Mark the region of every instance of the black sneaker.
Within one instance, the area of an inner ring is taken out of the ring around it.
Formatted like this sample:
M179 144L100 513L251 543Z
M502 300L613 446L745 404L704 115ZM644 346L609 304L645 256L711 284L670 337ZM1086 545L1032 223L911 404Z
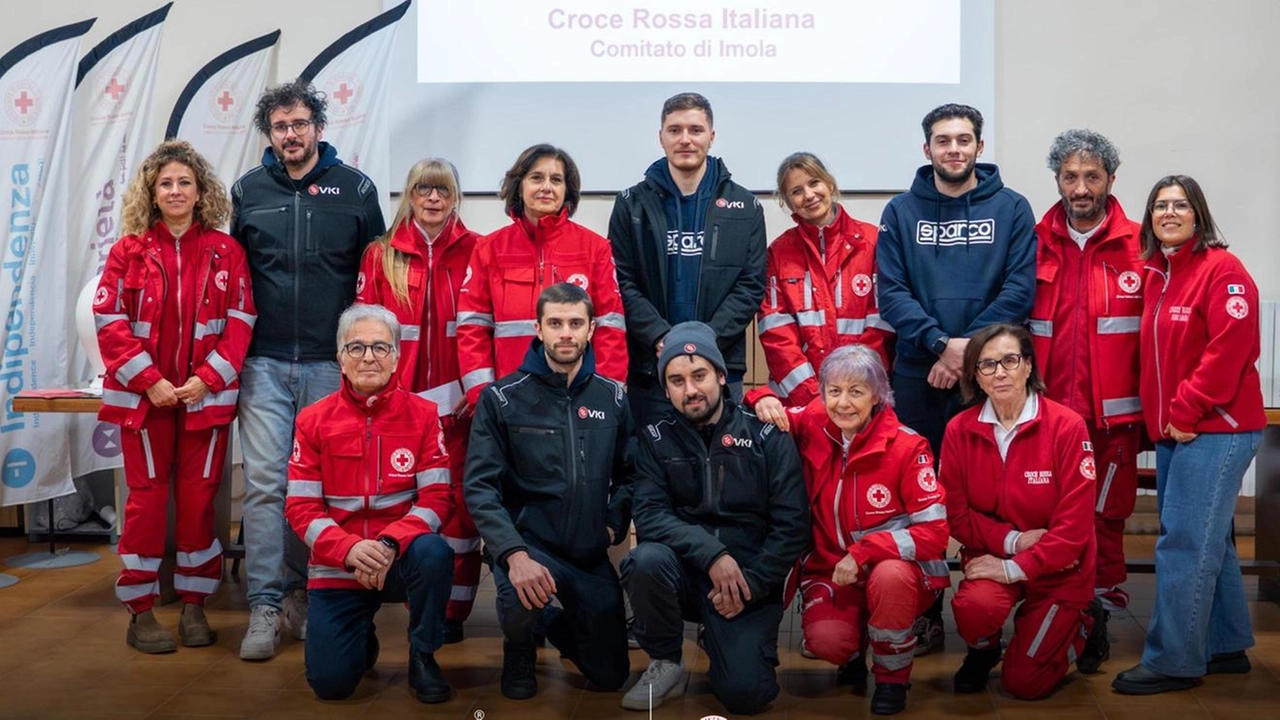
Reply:
M998 647L983 649L974 648L970 646L960 669L955 673L954 680L955 693L976 693L985 690L989 679L991 670L999 663L1002 650Z
M1227 653L1217 653L1212 655L1206 666L1206 674L1244 674L1251 671L1251 664L1244 650Z
M1090 603L1085 612L1093 619L1092 627L1087 637L1083 650L1077 660L1077 669L1083 674L1093 674L1097 673L1102 662L1109 658L1110 646L1107 630L1107 623L1110 618L1110 612L1104 609L1101 600L1095 597Z
M411 651L409 665L408 682L419 702L432 704L445 702L452 697L452 688L443 675L441 669L431 653L417 653Z
M837 685L851 684L855 689L865 688L868 676L868 670L864 656L861 654L837 668Z
M443 628L443 644L453 644L461 642L464 638L464 627L462 621L452 620L446 619Z
M870 707L871 713L875 715L893 715L905 710L907 692L911 686L906 683L878 683L872 697Z
M521 700L532 698L537 694L537 683L534 669L536 657L535 647L520 647L504 642L503 653L503 667L500 685L501 693L507 698Z
M942 650L945 643L945 632L941 612L941 604L937 603L923 615L917 618L912 627L912 634L916 636L917 642L913 652L916 657L924 656L936 650Z

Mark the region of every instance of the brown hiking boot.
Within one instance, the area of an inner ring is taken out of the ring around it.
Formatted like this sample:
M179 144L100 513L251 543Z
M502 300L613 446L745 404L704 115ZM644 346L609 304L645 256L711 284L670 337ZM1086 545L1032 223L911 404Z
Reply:
M153 611L149 610L132 616L127 631L127 644L141 652L149 654L161 654L174 652L177 648L173 634L158 624Z
M179 623L178 633L183 645L187 647L201 647L211 645L216 641L216 633L210 629L202 607L193 603L185 603L183 608Z

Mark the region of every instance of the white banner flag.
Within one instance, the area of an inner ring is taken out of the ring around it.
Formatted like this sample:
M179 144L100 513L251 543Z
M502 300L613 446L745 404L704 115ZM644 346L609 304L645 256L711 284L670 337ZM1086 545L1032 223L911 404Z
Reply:
M13 411L12 400L22 390L62 388L68 384L66 320L67 314L67 232L70 110L81 38L94 23L90 20L44 32L18 45L0 59L0 196L4 203L4 241L0 253L0 302L5 303L3 356L0 365L0 397L3 401L3 415L0 419L0 505L26 504L74 492L71 480L66 416L53 413L24 414Z
M223 183L228 189L244 172L260 163L263 138L253 125L255 105L268 83L268 74L280 31L278 30L237 46L218 56L195 74L176 102L164 137L186 140L212 164Z
M126 25L102 41L80 60L72 111L71 142L72 167L76 168L68 227L67 337L73 338L69 345L69 382L72 387L87 387L96 373L79 342L75 342L77 301L85 285L96 284L119 233L123 196L138 166L155 144L150 121L153 91L163 25L172 2ZM123 466L118 426L79 414L71 420L71 466L75 477L96 470Z
M411 0L407 0L347 33L319 54L301 74L300 79L312 83L328 97L328 123L324 130L324 140L334 147L344 162L360 170L372 179L380 194L384 217L391 217L388 192L391 188L388 95L391 76L390 61L399 21L408 10Z

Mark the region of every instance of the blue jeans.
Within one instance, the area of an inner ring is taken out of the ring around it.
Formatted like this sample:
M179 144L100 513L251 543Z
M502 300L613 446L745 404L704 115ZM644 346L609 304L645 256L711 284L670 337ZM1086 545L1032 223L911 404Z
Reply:
M417 537L393 564L389 571L382 591L362 589L313 589L309 591L307 639L305 651L306 678L319 699L338 700L351 696L375 653L369 639L375 636L374 616L385 602L409 602L408 638L411 652L420 655L434 653L443 643L443 622L453 580L453 551L439 534L424 534Z
M1211 654L1241 651L1255 645L1238 559L1229 534L1243 475L1254 456L1262 434L1255 432L1202 434L1189 443L1157 442L1157 485L1160 531L1155 550L1157 592L1141 662L1150 670L1177 677L1202 677Z
M287 488L287 463L291 452L295 418L299 410L339 389L340 372L336 361L294 362L254 356L247 358L241 371L238 410L245 488L242 520L246 553L247 599L249 606L267 605L280 609L285 592L305 587L308 549L288 525L284 517L284 505Z

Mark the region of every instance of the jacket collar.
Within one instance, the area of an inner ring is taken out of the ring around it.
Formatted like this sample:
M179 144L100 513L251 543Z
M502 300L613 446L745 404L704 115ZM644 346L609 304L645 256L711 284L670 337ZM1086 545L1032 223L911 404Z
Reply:
M390 246L404 253L419 256L425 256L425 236L412 218L408 218L396 228L390 241ZM454 245L463 235L469 232L459 217L455 214L446 224L436 242L436 252L442 252Z
M531 342L519 369L536 377L544 383L553 387L562 388L566 387L567 374L556 371L549 364L546 358L544 344L540 339L534 338ZM568 388L571 392L575 392L586 385L595 373L595 364L593 344L588 342L586 350L582 358L582 364L574 378L573 383Z
M269 145L264 149L262 164L273 175L297 187L302 187L312 182L331 167L341 164L336 149L326 141L319 141L317 145L317 164L302 178L295 181L288 174L284 166L275 155L273 148Z
M357 408L363 413L370 416L378 414L388 407L394 394L402 391L399 387L399 377L398 372L393 373L387 385L381 392L367 396L362 396L355 391L345 374L341 378L341 385L338 391L343 400Z
M1128 232L1116 232L1121 228L1128 227L1128 219L1118 200L1113 195L1108 197L1106 208L1106 216L1092 239L1099 243L1107 243L1119 238L1127 237ZM1066 213L1063 203L1059 201L1048 210L1040 223L1047 228L1056 242L1071 242Z
M862 456L885 452L895 437L900 424L895 412L891 408L881 405L873 413L866 426L852 438L849 447L849 457ZM828 417L823 430L830 442L828 445L837 456L843 452L843 431ZM825 407L821 407L822 413L826 414ZM817 402L822 403L820 398Z

